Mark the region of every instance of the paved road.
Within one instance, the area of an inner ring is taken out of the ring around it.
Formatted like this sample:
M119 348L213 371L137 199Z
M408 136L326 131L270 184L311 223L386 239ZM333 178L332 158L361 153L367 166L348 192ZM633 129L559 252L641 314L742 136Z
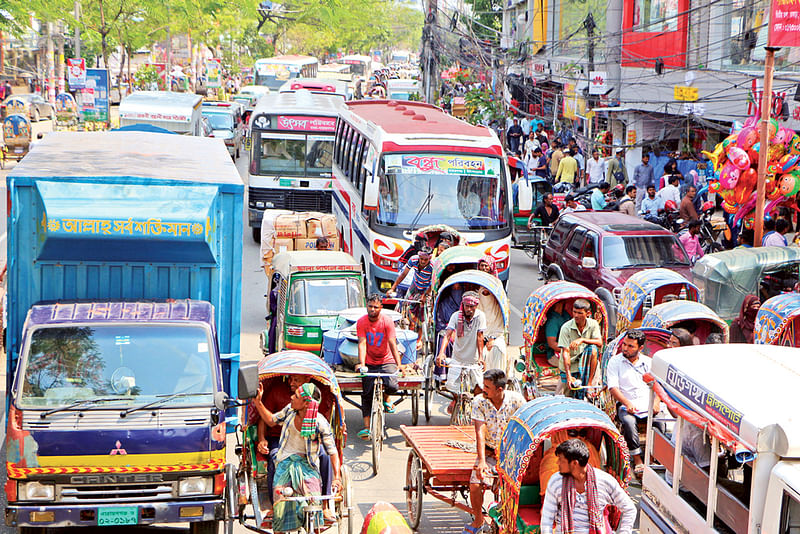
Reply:
M381 473L376 478L371 472L369 447L355 436L361 425L360 413L353 407L347 406L346 419L349 431L349 438L344 459L353 473L357 517L356 531L360 530L362 518L375 501L381 500L391 502L404 513L406 507L403 489L408 451L398 429L401 424L410 424L410 401L400 404L397 414L387 415L388 436L383 454ZM259 248L252 240L249 228L245 228L243 237L242 318L241 356L243 361L258 360L261 356L258 346L258 336L264 325L265 306L264 291L264 276L259 264ZM520 314L528 294L540 284L535 264L519 251L512 251L512 272L508 287L511 303L510 345L522 344ZM426 496L423 519L419 531L425 533L460 532L468 516ZM443 399L435 399L431 425L446 425L449 421L444 412ZM6 219L0 217L0 253L5 263ZM236 164L245 181L247 165L244 155ZM34 124L34 132L50 130L50 122ZM5 469L5 446L0 452L3 460L1 470ZM0 526L0 532L10 534L13 530ZM5 492L0 492L2 499L0 505L5 506ZM237 534L247 532L244 528L236 527ZM4 179L13 163L0 175ZM160 529L181 530L175 527L161 527ZM6 366L3 361L0 372L4 372ZM155 530L155 528L139 529L129 530ZM6 384L4 375L0 384ZM227 448L231 456L233 447ZM0 472L4 481L6 473ZM1 185L5 189L5 179Z

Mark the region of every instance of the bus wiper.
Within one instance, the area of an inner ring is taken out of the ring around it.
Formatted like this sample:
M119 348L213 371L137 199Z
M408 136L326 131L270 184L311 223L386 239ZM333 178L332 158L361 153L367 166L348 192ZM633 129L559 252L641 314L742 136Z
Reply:
M68 405L46 411L41 413L39 418L44 419L49 415L73 409L79 406L101 402L107 402L119 400L132 400L132 397L97 397L97 398L77 400Z
M434 197L434 193L430 190L431 184L430 179L429 182L428 193L426 197L423 201L410 225L410 229L413 231L426 208L429 208L431 202Z
M136 411L145 409L162 404L179 397L183 397L201 395L211 395L211 392L179 392L179 393L159 395L155 397L161 397L154 401L143 405L142 405L126 409L120 412L120 417L125 417L129 414Z

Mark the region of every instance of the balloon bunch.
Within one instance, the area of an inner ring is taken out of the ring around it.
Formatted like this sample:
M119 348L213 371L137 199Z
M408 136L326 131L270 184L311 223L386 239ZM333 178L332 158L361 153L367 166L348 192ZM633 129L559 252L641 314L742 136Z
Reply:
M746 227L751 227L756 203L757 171L760 146L758 117L750 117L743 123L735 122L728 137L718 144L712 152L704 151L703 154L710 160L715 172L714 178L710 180L709 191L721 195L723 199L722 207L728 214L735 214L731 226L737 226L744 221ZM771 119L768 126L768 135L769 141L766 177L766 198L768 202L764 213L769 214L779 206L788 202L790 198L800 192L800 137L791 130L779 126L777 119Z

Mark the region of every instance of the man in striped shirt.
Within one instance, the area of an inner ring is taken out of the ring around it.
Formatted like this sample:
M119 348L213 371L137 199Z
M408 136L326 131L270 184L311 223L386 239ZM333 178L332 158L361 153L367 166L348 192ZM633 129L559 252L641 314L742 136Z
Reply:
M549 480L541 513L541 534L561 534L567 532L577 534L611 534L606 527L604 513L607 506L614 504L622 516L616 529L616 534L631 534L637 511L636 506L614 477L603 471L588 465L589 451L585 443L578 439L570 439L561 443L556 449L560 476L552 476Z
M414 271L411 285L405 297L407 301L403 307L406 318L410 321L409 329L419 332L419 325L424 319L424 303L430 291L433 271L431 260L432 250L428 247L424 247L414 256L408 262L387 293L391 297L395 295L395 289L400 282L405 279L412 267Z

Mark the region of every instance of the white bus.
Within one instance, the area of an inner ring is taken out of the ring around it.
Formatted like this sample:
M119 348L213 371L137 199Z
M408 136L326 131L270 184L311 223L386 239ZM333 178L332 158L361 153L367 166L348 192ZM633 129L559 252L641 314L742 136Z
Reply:
M282 93L293 92L299 90L304 89L316 94L326 94L338 96L344 101L348 99L349 93L348 84L342 81L318 78L298 78L285 82L278 92Z
M417 102L373 101L352 101L341 108L336 130L333 170L333 209L340 227L342 247L363 264L370 291L387 291L398 274L398 260L411 242L413 232L426 225L447 224L462 233L469 243L495 259L501 279L507 281L509 273L511 222L509 207L510 180L499 139L491 130L466 123L446 114L439 107Z
M313 78L317 75L319 63L317 59L311 56L297 55L285 55L270 58L260 59L255 62L254 70L255 74L255 85L261 85L269 87L272 90L277 90L288 80L301 77L308 78Z
M287 209L297 211L331 211L331 166L334 134L338 110L344 101L338 96L312 93L307 90L298 90L293 92L275 93L263 96L258 103L250 119L251 143L248 189L249 221L255 242L260 242L260 227L264 209Z
M359 55L348 55L341 58L339 61L344 64L351 65L351 71L354 77L369 77L373 70L373 62L371 56Z

